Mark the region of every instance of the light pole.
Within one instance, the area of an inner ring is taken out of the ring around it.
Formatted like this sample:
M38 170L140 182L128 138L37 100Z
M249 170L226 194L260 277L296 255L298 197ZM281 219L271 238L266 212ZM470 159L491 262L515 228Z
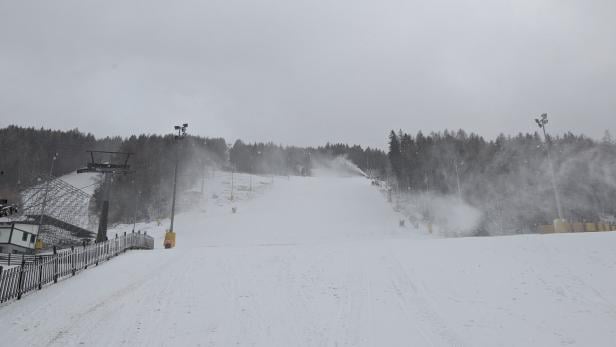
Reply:
M132 182L134 191L135 191L135 200L133 220L133 225L132 232L134 233L135 231L137 215L138 204L139 202L139 197L141 193L136 187L136 182L133 178Z
M232 165L231 180L231 188L230 197L230 201L233 201L234 199L234 179L235 167L236 166Z
M460 178L459 171L459 166L457 160L454 159L454 164L456 176L457 189L458 193L459 199L462 200L462 195ZM465 164L462 161L461 165Z
M545 113L540 116L540 118L534 119L543 132L546 145L546 150L551 176L551 180L557 209L558 217L561 222L564 222L564 219L562 209L561 202L557 185L557 181L554 167L550 151L550 142L546 130L546 126L548 122L547 114Z
M177 182L179 162L179 140L183 139L186 135L186 131L188 124L186 123L181 126L175 126L174 128L178 133L174 138L176 141L175 162L174 173L173 191L172 202L171 216L170 227L169 231L172 232L174 231L174 219L176 202L177 188Z
M252 176L253 175L255 174L255 167L254 163L255 159L253 158L251 162L251 166L250 183L250 189L251 193L253 191ZM258 160L260 160L262 152L260 150L256 152Z
M41 230L43 222L44 215L46 207L49 188L51 181L53 178L53 171L55 163L59 155L60 154L57 153L56 152L52 158L51 166L49 176L47 180L44 192L40 215L39 218L38 231L38 235L40 235Z
M201 194L203 197L205 190L205 183L207 164L207 160L204 158L202 158L203 169L202 174L201 190Z

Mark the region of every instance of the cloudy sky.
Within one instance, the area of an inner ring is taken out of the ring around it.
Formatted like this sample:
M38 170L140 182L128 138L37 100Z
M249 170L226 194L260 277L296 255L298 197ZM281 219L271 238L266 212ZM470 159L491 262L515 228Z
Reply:
M187 121L193 134L302 145L341 141L384 147L388 130L401 128L411 132L463 128L490 137L502 132L534 131L533 116L548 111L554 132L571 130L599 138L607 128L616 134L616 0L599 0L439 0L423 1L401 0L104 0L0 0L0 127L10 124L79 129L99 136L169 132L174 124Z

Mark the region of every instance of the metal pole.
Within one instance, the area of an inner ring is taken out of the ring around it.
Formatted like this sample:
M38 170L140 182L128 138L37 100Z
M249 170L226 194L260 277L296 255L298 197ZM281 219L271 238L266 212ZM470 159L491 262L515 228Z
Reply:
M559 219L564 220L563 215L560 197L559 194L554 166L552 160L550 150L550 143L545 129L546 125L544 124L542 127L546 144L546 151L550 169L552 186L553 188Z
M233 195L234 189L234 169L232 169L231 178L231 191L230 200L233 201L234 197L234 193Z
M455 168L457 183L457 187L459 198L462 199L461 185L460 180L459 173L458 164L456 160L454 160L454 164Z
M56 153L57 154L53 156L49 175L48 180L47 180L42 203L40 215L39 219L38 230L39 236L42 226L43 222L43 218L45 211L50 183L53 177L53 171L55 162L57 158L58 154Z
M174 127L178 134L174 137L176 141L175 146L175 165L174 170L173 189L172 204L171 213L170 228L168 234L174 235L174 226L175 212L177 191L177 187L179 160L179 141L186 136L186 129L189 125L186 123L182 125ZM167 239L167 235L165 238L165 247L168 248L166 243L172 239ZM174 241L171 241L171 247L174 247Z
M176 144L176 156L174 174L173 192L172 205L171 216L170 227L169 231L172 232L174 231L174 218L176 201L177 181L178 172L179 160L178 155L179 157L177 146L179 144Z
M140 192L138 191L136 192L135 203L134 209L133 224L133 229L132 229L134 232L136 225L136 217L139 200Z
M207 166L206 165L206 161L203 161L202 181L201 184L201 195L203 195L205 190L205 182L206 170Z

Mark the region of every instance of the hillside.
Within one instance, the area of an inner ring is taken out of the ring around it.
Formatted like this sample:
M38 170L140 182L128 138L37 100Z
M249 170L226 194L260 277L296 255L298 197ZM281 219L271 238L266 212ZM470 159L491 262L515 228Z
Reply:
M554 345L609 346L616 338L616 283L613 279L616 257L613 250L616 234L610 233L439 239L422 231L398 227L398 217L382 194L363 177L313 177L309 178L252 176L253 190L247 174L234 176L235 202L229 202L230 174L219 172L207 182L207 203L177 217L178 246L171 250L161 249L160 237L166 224L137 224L137 228L158 236L157 250L133 252L0 309L3 336L15 346L38 345L126 345L389 346L435 346ZM118 227L119 233L133 226Z

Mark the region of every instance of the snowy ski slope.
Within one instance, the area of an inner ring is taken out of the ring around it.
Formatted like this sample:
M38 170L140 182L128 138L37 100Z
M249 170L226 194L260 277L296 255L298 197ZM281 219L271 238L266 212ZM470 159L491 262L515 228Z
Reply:
M178 247L172 250L135 251L0 308L1 346L64 346L71 345L104 346L132 345L155 346L405 346L611 346L616 342L616 234L609 233L446 239L437 239L418 231L398 227L398 216L366 178L283 178L253 177L254 191L247 189L247 175L236 177L238 202L228 202L229 174L219 174L208 184L208 204L177 217ZM159 248L163 226L138 224L138 228L156 235ZM231 205L239 208L236 214L231 213ZM125 225L118 232L133 228Z

